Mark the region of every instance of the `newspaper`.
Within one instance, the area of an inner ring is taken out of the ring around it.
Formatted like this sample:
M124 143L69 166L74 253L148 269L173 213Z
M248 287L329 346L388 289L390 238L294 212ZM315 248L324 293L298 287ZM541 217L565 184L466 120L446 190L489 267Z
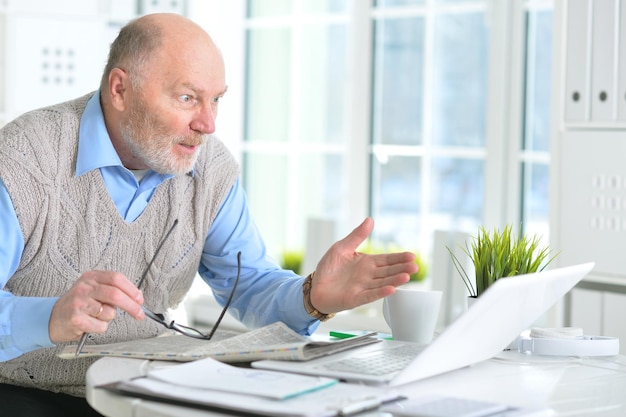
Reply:
M247 362L266 359L302 361L381 341L374 337L375 333L344 339L325 341L316 341L298 334L280 321L264 327L221 340L202 340L180 335L170 335L153 338L98 345L85 345L77 357L76 355L76 345L65 346L58 354L59 358L72 359L78 357L105 356L125 357L186 362L210 357L223 362Z

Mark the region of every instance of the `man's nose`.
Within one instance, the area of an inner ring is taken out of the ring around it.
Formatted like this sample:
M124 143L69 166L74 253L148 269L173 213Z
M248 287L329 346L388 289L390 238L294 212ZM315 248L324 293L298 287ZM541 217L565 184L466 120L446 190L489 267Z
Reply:
M217 109L213 108L213 106L204 106L201 111L196 114L190 126L193 130L200 132L204 134L210 134L214 133L215 129L215 121L217 114Z

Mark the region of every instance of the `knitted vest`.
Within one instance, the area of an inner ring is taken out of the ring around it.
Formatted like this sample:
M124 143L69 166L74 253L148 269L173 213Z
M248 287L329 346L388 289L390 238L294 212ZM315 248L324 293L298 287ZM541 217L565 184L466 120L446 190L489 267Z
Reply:
M201 151L193 175L182 175L169 179L157 188L145 210L138 219L128 225L121 217L105 186L98 169L76 177L75 168L79 122L89 96L27 113L0 129L0 175L10 194L24 238L25 246L19 267L3 289L17 296L46 297L60 296L70 288L83 272L91 270L108 270L122 272L136 285L142 272L175 219L179 221L151 268L142 287L146 306L156 313L163 313L179 304L189 289L198 268L205 238L222 202L238 175L238 166L223 144L216 137L209 137ZM35 350L12 360L0 363L0 382L81 396L84 392L86 370L95 359L87 358L68 360L59 359L56 354L63 345L52 348ZM90 334L88 343L100 344L155 336L164 331L163 327L149 319L137 321L120 309L104 335Z

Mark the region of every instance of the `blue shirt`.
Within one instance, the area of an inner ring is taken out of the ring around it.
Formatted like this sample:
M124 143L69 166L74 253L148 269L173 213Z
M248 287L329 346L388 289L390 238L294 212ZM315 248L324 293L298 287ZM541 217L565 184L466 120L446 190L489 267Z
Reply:
M250 215L244 190L238 179L224 201L207 235L198 272L204 281L210 285L218 302L223 305L230 294L231 288L226 275L236 261L236 252L242 251L242 270L237 292L241 295L234 299L228 311L250 328L257 327L281 320L300 333L310 335L320 323L307 314L302 301L302 281L290 271L281 270L267 254L265 245ZM122 217L128 222L132 222L142 213L157 187L173 176L149 171L139 183L133 173L124 167L115 150L107 133L99 100L99 94L95 94L89 101L81 118L76 169L77 176L96 169L100 171L110 195ZM16 297L6 291L0 291L0 361L5 361L37 348L50 347L54 345L49 339L48 324L52 309L58 298ZM7 189L0 177L0 229L2 237L0 241L0 289L4 287L19 265L24 247L24 242L19 223ZM270 311L265 307L272 302L277 306Z

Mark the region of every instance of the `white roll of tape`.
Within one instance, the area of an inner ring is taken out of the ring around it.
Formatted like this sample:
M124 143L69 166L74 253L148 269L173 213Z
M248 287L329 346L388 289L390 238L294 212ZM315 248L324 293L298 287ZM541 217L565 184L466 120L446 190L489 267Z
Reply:
M530 354L554 356L577 356L581 357L596 356L610 356L619 354L619 339L615 337L593 336L583 335L582 329L576 328L538 329L532 329L528 337L520 337L518 343L518 348L521 353Z

